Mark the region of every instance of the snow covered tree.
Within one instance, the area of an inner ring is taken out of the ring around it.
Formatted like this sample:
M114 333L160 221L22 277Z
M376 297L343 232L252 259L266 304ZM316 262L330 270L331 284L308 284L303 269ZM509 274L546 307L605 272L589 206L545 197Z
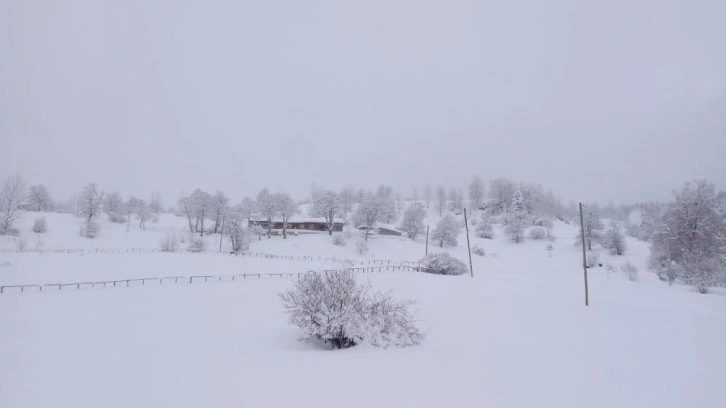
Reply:
M443 212L446 208L446 193L444 188L440 186L439 186L437 190L436 196L437 202L437 208L440 217L443 216Z
M426 204L426 208L429 209L430 207L430 203L432 196L432 190L430 185L426 185L424 189L424 199Z
M102 204L104 199L104 193L100 191L96 183L90 183L83 188L78 198L77 208L80 215L85 218L85 223L90 223L101 211Z
M151 196L149 203L149 211L154 214L160 214L164 212L163 206L163 202L161 196L161 194L157 192L153 192Z
M148 205L144 200L131 196L125 205L127 213L128 219L127 221L130 223L131 215L135 215L139 222L139 227L144 230L146 221L150 218L151 214L149 210Z
M248 243L249 229L247 228L248 222L244 207L241 205L236 205L229 209L226 215L224 231L229 239L231 244L232 252L238 252L243 250L246 248Z
M214 227L214 234L218 233L220 229L222 224L222 220L228 210L229 200L226 196L222 191L217 191L211 200L210 204L210 208L211 218L213 218L215 222Z
M352 273L343 271L335 271L322 274L314 273L307 274L297 281L294 288L280 295L284 307L290 323L300 328L309 337L331 344L334 349L348 348L362 343L367 343L377 347L397 346L402 347L419 344L425 336L414 325L415 320L410 311L413 301L396 302L388 294L372 293L369 284L359 284Z
M358 227L365 227L365 240L367 241L370 232L376 224L382 220L384 209L384 205L381 199L378 195L374 195L370 193L365 193L353 216L353 220L357 228Z
M22 209L26 200L26 186L21 177L17 175L13 175L6 180L0 193L0 236L17 233L13 228L14 223L19 219L22 213Z
M341 204L341 213L345 215L352 211L355 198L355 190L351 185L342 189L339 195L339 197Z
M316 201L314 201L311 210L311 215L318 217L323 217L325 218L329 234L332 236L335 218L337 216L342 212L341 198L333 191L328 190L320 193L317 197Z
M413 239L424 230L424 224L423 222L426 216L426 210L424 205L419 202L414 202L404 211L402 222L400 227L403 232L407 233L409 238Z
M593 243L599 243L602 239L602 231L604 226L599 216L598 208L594 205L583 205L583 222L585 237L585 243L587 250L592 250ZM581 229L578 229L577 236L575 242L576 246L581 245L582 238Z
M279 214L282 220L282 234L284 239L288 238L287 237L286 232L288 223L293 216L299 212L299 208L297 203L288 195L284 193L274 194L273 198Z
M719 211L714 186L705 181L688 182L680 192L674 192L674 201L669 205L663 216L661 226L653 237L653 243L651 253L651 266L659 270L662 277L662 271L671 268L681 270L685 281L695 287L702 293L707 293L710 286L715 285L724 268L726 256L726 225ZM681 267L675 268L673 264Z
M35 211L50 211L52 208L52 200L48 191L45 185L34 185L29 188L28 195L28 206L30 210Z
M267 233L268 239L271 235L273 221L274 217L278 216L279 212L279 207L274 195L270 194L267 189L263 189L258 193L256 203L257 210L260 214L268 223Z
M199 232L202 237L205 231L204 224L205 219L212 215L213 201L213 197L208 193L197 188L190 196L190 201L195 219L195 223L194 227L195 231Z
M519 188L515 188L512 197L509 207L509 212L512 213L518 214L522 216L527 213L526 208L525 202L521 191Z
M256 201L248 197L245 197L238 206L237 210L247 219L248 223L254 220L258 211L257 210L257 206Z
M510 180L502 178L498 178L490 181L489 196L493 206L492 210L496 213L507 212L510 207L516 185Z
M396 208L396 203L394 194L393 189L389 186L382 185L378 187L376 194L381 207L381 221L387 223L391 223L395 221L398 216Z
M512 242L517 243L521 243L524 239L524 223L522 218L511 214L507 216L506 224L504 228L506 234Z
M179 199L178 204L178 208L181 213L187 218L189 230L191 235L195 232L194 228L193 219L195 215L195 208L194 203L191 196L184 196Z
M493 227L490 220L487 218L482 217L482 219L477 223L476 230L476 234L481 238L490 239L494 239L494 234Z
M431 237L435 242L439 242L440 248L445 244L452 246L456 246L459 232L461 227L459 223L453 215L449 214L441 218L432 232Z
M459 189L455 188L451 188L449 195L449 200L451 209L455 214L459 214L463 211L464 205L464 201L463 192Z
M45 217L35 218L32 230L32 231L36 233L43 233L47 232L47 226Z
M603 238L603 243L605 248L607 248L612 255L623 255L625 252L627 247L626 246L625 239L618 226L613 222L610 227L606 232Z
M469 185L469 198L472 208L477 209L481 208L484 200L484 196L485 190L483 182L479 176L475 175Z
M121 196L117 191L106 196L104 200L103 209L107 215L110 222L122 224L128 220L126 219L127 213L125 208L125 204Z

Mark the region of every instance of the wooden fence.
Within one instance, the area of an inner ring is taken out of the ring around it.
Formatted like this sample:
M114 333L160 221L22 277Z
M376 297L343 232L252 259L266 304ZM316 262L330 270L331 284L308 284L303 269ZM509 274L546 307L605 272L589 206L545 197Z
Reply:
M313 273L318 273L318 271L308 271L296 273L267 273L224 275L208 275L174 276L121 279L102 281L90 281L63 283L7 285L0 286L0 294L10 293L41 292L54 288L58 291L63 291L65 287L74 290L87 289L97 289L136 286L145 286L149 283L164 284L184 284L207 283L234 282L240 280L270 278L300 278L306 274ZM380 265L382 266L358 267L347 268L342 270L354 273L380 273L388 271L401 271L426 272L426 268L409 265ZM327 269L319 272L327 273L341 271L337 269Z

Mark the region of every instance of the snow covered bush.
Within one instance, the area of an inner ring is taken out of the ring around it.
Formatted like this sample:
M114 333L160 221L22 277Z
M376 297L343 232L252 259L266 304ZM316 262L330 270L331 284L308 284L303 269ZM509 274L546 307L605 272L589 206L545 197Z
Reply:
M476 233L480 238L489 239L494 239L494 233L492 225L488 219L483 219L476 225Z
M436 226L432 232L431 237L433 241L438 242L441 248L445 244L452 246L457 246L457 238L459 233L460 225L454 216L448 214L440 219Z
M188 246L188 250L192 252L202 252L207 249L206 248L206 241L202 238L195 235L191 235Z
M422 263L429 273L445 275L460 275L468 273L469 271L466 265L461 261L451 256L447 253L438 253L434 254L430 254L420 260L421 265Z
M544 218L536 218L532 223L532 225L536 226L543 227L549 230L553 228L553 223L551 220Z
M362 239L359 239L356 243L356 252L360 255L365 255L369 250L369 248L366 240Z
M544 227L538 226L534 226L529 229L528 235L530 239L535 240L543 240L548 237L548 232L546 228Z
M359 284L352 273L344 271L334 271L322 274L310 273L299 279L294 288L280 295L289 323L300 328L310 338L330 343L334 349L348 348L362 343L367 343L377 347L397 346L402 347L419 344L425 336L415 325L415 319L410 309L415 303L409 300L397 302L387 294L372 293L369 284Z
M608 249L611 255L623 255L626 249L626 245L624 237L620 230L617 226L613 225L606 232L603 238L603 246Z
M586 256L586 266L589 268L593 268L597 266L599 266L599 252L595 251L587 251Z
M177 234L173 231L168 231L164 233L160 242L160 250L163 252L174 252L178 250L179 244L179 239L177 238Z
M36 233L43 233L47 232L46 218L42 217L40 218L36 218L32 227L32 231Z
M479 256L486 256L486 252L485 252L484 248L477 246L479 245L474 245L474 247L472 249L472 253Z
M332 241L335 246L345 246L346 244L346 242L345 237L341 234L336 234L334 235L333 236Z
M97 237L99 233L100 229L99 224L94 221L89 221L82 224L80 230L81 235L87 238L92 239Z
M517 243L524 241L524 224L522 218L515 215L509 216L506 220L505 232L507 236L512 242Z
M621 270L626 276L630 281L637 281L638 279L638 269L628 261L625 264L621 266Z

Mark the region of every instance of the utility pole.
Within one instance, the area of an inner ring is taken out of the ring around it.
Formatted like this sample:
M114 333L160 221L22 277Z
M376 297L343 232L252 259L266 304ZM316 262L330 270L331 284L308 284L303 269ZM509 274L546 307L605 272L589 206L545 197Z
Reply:
M426 246L425 255L429 254L428 253L428 249L429 235L429 225L427 225L426 240Z
M466 231L467 241L467 246L469 258L471 277L473 277L473 267L471 253L469 237L469 233L467 215L466 208L464 208L465 227Z
M586 253L585 237L584 228L583 205L582 203L579 203L579 208L581 228L581 237L582 245L583 263L584 277L585 299L585 306L589 306L588 278L587 268Z

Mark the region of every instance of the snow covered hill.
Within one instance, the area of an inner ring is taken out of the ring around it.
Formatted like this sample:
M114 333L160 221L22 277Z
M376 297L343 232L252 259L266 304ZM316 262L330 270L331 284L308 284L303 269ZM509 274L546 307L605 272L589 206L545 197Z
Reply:
M723 407L726 372L726 293L721 289L704 296L685 286L668 286L647 270L648 245L629 238L626 256L601 255L602 267L590 269L590 308L583 306L583 275L573 226L557 222L551 251L546 250L548 241L508 242L497 228L493 241L472 236L472 244L485 249L486 256L473 255L474 278L387 271L359 275L396 297L417 299L419 323L428 336L420 346L403 349L379 349L363 346L336 352L298 341L299 331L288 324L277 295L294 284L290 278L249 279L194 285L158 285L19 293L9 292L0 296L0 407L201 407L279 407L284 406L409 407L535 407ZM206 254L53 254L26 252L0 254L0 285L176 275L231 275L248 272L295 273L334 267L330 262L262 259ZM78 236L78 219L67 215L46 214L49 232L41 236L28 231L33 219L26 216L19 228L29 250L42 238L42 248L157 248L165 228L183 228L185 220L167 215L148 231L103 223L99 238L91 240ZM364 260L418 261L426 251L423 239L373 236L367 255L358 255L352 236L345 246L335 246L325 233L253 241L251 250L282 255L306 255ZM468 262L463 233L456 248L429 246L430 252L445 251ZM638 281L629 281L619 269L627 261L639 269ZM3 237L0 248L16 249L17 239ZM209 246L214 248L219 236L209 236Z

